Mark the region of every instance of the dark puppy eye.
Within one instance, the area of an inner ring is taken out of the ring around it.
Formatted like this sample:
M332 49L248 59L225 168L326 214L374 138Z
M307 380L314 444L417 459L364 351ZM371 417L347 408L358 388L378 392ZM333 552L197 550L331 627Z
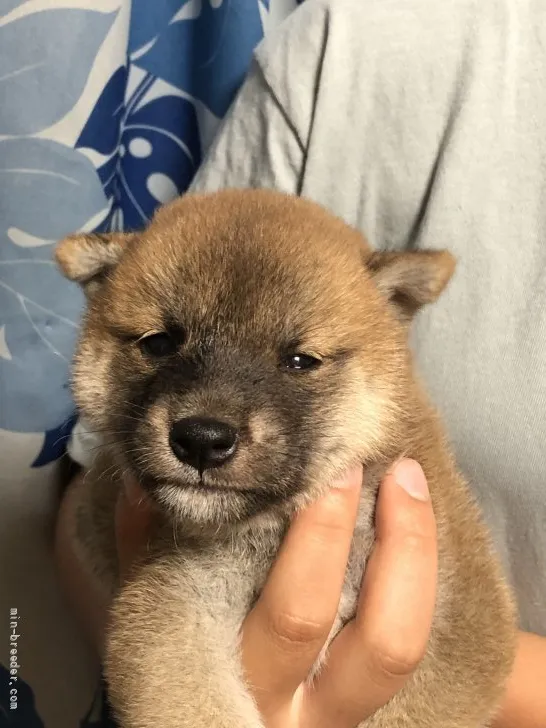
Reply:
M292 371L301 371L314 369L322 364L321 360L309 355L300 353L296 353L286 356L282 361L282 365L283 367Z
M156 333L145 336L138 341L138 344L142 352L147 355L155 358L159 358L167 356L175 352L177 347L176 341L167 333Z

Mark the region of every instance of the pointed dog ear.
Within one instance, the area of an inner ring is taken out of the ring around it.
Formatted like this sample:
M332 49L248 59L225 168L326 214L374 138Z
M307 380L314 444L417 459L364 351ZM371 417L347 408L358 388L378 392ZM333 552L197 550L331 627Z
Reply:
M89 234L82 233L69 236L59 242L55 250L55 259L65 277L80 284L87 296L100 286L107 272L115 267L119 261L124 251L134 235L129 233Z
M407 252L374 252L365 262L379 290L395 308L401 321L408 323L422 306L436 301L453 275L456 264L454 256L447 251L424 250Z

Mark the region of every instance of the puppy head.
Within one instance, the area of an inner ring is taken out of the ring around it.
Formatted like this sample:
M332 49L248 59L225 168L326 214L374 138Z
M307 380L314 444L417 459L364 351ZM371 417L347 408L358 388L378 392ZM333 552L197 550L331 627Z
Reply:
M454 271L453 258L446 252L372 253L361 235L313 203L272 192L251 190L182 197L161 210L142 234L75 235L59 243L56 259L67 277L82 284L89 298L74 369L74 394L80 410L105 439L117 458L130 468L157 500L183 518L215 523L245 518L274 507L299 504L353 462L369 462L386 454L395 446L411 375L406 340L406 324L420 306L436 299Z

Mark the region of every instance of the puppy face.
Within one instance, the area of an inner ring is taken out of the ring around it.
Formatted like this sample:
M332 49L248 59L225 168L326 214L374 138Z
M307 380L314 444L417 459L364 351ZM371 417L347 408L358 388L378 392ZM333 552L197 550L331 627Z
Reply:
M405 336L406 323L419 306L437 297L452 273L454 262L448 253L372 254L361 235L311 202L255 189L185 197L160 210L147 230L136 235L74 236L60 243L56 257L66 276L83 284L88 296L88 308L74 367L74 396L83 415L103 436L117 459L131 469L155 498L180 517L213 524L246 518L275 507L293 505L312 495L352 462L369 462L389 452L396 438L410 375Z

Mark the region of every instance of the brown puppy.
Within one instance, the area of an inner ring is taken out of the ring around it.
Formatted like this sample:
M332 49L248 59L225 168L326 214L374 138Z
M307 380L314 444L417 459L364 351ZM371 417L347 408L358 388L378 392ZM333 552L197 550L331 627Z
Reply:
M105 445L82 490L74 534L96 574L113 590L116 578L112 531L115 484L99 477L108 463L131 470L165 511L165 530L132 581L116 595L105 658L112 700L124 728L258 728L263 725L241 675L238 641L240 627L263 584L291 515L350 465L364 463L365 489L334 635L354 614L359 584L373 540L373 512L378 483L389 466L403 454L419 460L427 476L437 520L439 544L439 586L435 620L426 657L403 690L364 724L367 728L475 728L486 725L498 701L513 658L515 631L513 606L477 509L453 462L436 416L414 377L406 340L408 323L420 306L436 299L453 273L454 261L447 252L372 253L361 235L310 202L266 191L227 191L212 195L184 197L160 210L147 230L140 234L70 237L59 245L56 258L67 276L85 286L89 304L74 367L74 394L82 415L104 435Z

